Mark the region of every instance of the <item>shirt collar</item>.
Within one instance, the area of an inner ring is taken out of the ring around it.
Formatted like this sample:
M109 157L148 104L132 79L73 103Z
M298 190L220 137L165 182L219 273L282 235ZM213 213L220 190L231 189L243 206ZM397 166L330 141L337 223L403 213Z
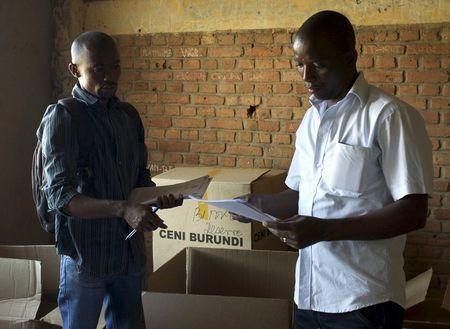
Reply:
M88 106L95 105L99 102L100 99L98 97L91 94L85 90L81 88L81 86L77 83L76 83L72 90L72 96L77 99L82 101L88 105ZM109 105L113 105L119 101L117 97L115 96L110 99Z
M347 101L351 97L356 96L360 103L361 108L365 103L367 98L368 90L368 84L364 77L363 72L359 72L358 76L354 83L344 98L340 100L337 104ZM317 98L312 94L309 99L310 99L310 104L319 110L322 106L326 106L325 101Z

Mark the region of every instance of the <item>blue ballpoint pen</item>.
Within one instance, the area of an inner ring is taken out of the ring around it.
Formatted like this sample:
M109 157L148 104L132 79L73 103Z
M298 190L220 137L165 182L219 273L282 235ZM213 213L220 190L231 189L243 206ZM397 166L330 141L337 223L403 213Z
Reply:
M137 231L138 230L134 229L126 236L125 240L127 240L133 236ZM159 211L159 207L155 206L157 207L152 207L152 213L156 213L157 211L158 209Z

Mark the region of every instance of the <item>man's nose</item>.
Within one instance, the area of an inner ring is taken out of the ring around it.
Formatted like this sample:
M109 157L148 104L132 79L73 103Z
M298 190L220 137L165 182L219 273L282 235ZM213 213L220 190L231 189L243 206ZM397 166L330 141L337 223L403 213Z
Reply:
M310 65L304 65L303 68L303 75L302 77L305 82L312 82L312 81L314 78L314 70L312 66Z

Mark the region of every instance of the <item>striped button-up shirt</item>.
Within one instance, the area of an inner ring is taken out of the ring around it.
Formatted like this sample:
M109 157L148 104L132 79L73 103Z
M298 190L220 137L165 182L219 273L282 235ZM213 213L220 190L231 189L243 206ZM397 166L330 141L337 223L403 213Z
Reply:
M145 264L145 249L143 233L139 232L130 239L124 240L131 229L123 218L84 219L68 216L63 210L78 193L97 199L120 200L127 199L134 187L153 186L147 167L147 152L144 140L144 129L138 113L130 104L121 102L116 98L111 99L106 108L101 105L98 98L81 89L77 84L73 90L73 97L82 103L80 108L69 110L60 104L52 105L48 107L37 133L42 142L42 150L44 157L44 173L46 181L44 188L50 210L56 212L56 245L58 254L71 256L77 263L81 271L96 276L125 273L128 261L132 260L139 266ZM74 110L78 110L77 115L73 115Z

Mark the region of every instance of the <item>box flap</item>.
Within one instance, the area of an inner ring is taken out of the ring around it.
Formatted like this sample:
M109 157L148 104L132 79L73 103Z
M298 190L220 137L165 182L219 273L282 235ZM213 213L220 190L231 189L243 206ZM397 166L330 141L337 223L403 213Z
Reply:
M42 274L42 299L56 303L58 293L59 279L59 267L60 259L56 252L54 245L34 245L22 246L0 245L0 257L11 258L36 260L41 262Z
M286 329L290 328L290 305L287 300L252 298L220 296L210 296L175 294L145 292L142 297L146 327L151 328L177 329L182 328L209 329L226 329L235 328L258 329Z
M296 252L281 252L277 251L224 249L192 248L187 248L188 268L187 288L189 293L207 295L221 295L249 297L275 298L292 300L294 285L295 266L298 255Z
M148 279L148 285L147 290L154 292L161 292L182 293L186 293L186 249L184 249L177 254L167 263L154 272L150 273L150 277Z
M431 268L430 269L409 280L406 282L405 293L406 298L405 305L405 309L407 309L425 300L425 299L432 275L433 272Z
M447 310L450 311L450 280L449 278L448 282L444 298L442 303L442 307Z
M211 184L218 183L249 184L270 170L271 169L256 169L252 168L244 169L215 167L177 167L153 177L152 179L158 186L178 183L197 178L206 175L213 177Z
M9 320L34 319L38 310L41 298L41 265L39 261L6 258L0 258L0 319Z

